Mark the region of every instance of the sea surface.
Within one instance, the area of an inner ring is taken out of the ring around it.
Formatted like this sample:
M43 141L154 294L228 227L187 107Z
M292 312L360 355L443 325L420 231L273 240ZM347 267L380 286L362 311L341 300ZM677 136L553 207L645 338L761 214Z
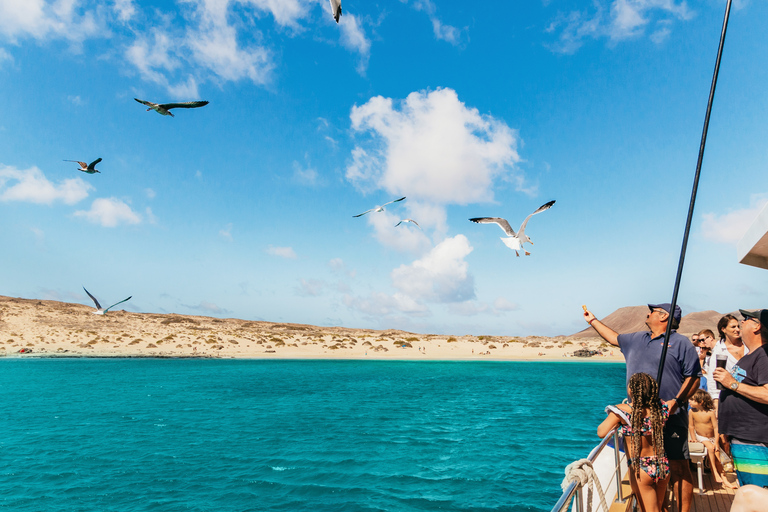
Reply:
M512 511L549 511L561 494L560 484L566 464L586 456L599 440L594 433L606 406L624 398L624 365L611 363L308 361L168 359L4 359L0 360L0 509L12 511Z

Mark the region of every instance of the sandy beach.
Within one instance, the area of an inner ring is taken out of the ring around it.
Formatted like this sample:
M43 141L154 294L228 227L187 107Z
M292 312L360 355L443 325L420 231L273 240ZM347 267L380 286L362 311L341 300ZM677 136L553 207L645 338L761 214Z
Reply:
M523 361L594 361L623 362L622 353L598 338L528 336L524 337L419 334L396 330L377 330L345 328L168 314L155 314L112 311L103 316L93 314L94 309L83 305L53 301L15 298L0 296L0 357L193 357L283 359L373 359L396 360L500 360ZM587 350L600 352L592 357L574 357L576 350Z

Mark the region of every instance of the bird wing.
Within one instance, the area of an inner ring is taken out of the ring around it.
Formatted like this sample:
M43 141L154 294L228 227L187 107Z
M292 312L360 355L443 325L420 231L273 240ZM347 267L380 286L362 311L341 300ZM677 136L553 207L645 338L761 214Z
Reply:
M469 219L470 221L481 224L486 223L494 223L500 226L501 229L509 236L516 236L515 232L511 227L506 219L500 218L491 218L488 217L484 218L473 218Z
M115 306L127 301L131 299L132 297L133 296L129 296L129 297L110 306L104 310L105 313Z
M527 224L531 217L536 214L544 211L552 207L555 202L555 200L548 202L541 206L527 217L522 224L519 231L519 237L523 235Z
M95 165L102 161L102 158L98 157L100 158L98 158L87 166L88 169L94 169Z
M360 214L352 216L354 218L360 217L372 211L376 210L376 208L372 208L374 209L370 209Z
M170 103L162 104L158 105L167 110L175 108L195 108L202 107L210 103L207 101L194 101L190 102Z
M158 105L156 104L148 101L137 99L139 98L134 98L134 100L151 108L153 108Z
M405 197L401 197L401 198L385 203L382 205L381 205L382 207L393 203L401 201L407 198Z
M420 226L415 220L411 219L406 219L406 221L408 221L416 225L420 230Z
M87 168L87 163L81 161L67 160L63 160L66 161L78 163L81 167L86 168Z
M88 295L93 301L95 304L97 309L101 310L102 309L97 299L89 292L83 286L83 288Z

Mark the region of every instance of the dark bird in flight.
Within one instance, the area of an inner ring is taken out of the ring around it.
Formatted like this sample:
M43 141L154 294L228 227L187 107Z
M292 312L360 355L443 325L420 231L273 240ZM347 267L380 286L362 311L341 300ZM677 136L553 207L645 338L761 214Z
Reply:
M92 313L94 314L103 315L107 313L110 309L117 305L129 300L133 297L131 296L110 306L106 309L102 308L97 299L89 292L83 286L83 288L91 299L92 299L96 306L97 310Z
M150 107L146 111L154 110L160 114L168 116L175 117L170 111L170 109L177 108L197 108L202 107L208 104L208 101L199 101L172 103L158 104L134 98L138 102Z
M102 161L102 158L99 158L89 164L84 163L86 162L71 160L63 160L65 161L78 163L81 167L78 170L89 174L100 173L100 171L95 169L95 165Z
M385 203L381 206L377 206L362 213L357 215L352 216L354 217L360 217L370 212L380 212L384 211L386 205L387 205L404 200L407 197L401 197L401 198Z

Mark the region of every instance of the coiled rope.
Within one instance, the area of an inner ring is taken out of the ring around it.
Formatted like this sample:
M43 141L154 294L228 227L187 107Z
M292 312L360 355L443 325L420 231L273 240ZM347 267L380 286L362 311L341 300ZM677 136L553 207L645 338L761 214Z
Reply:
M605 512L609 511L605 498L603 489L590 461L587 459L580 459L568 465L565 469L565 477L561 485L564 492L572 482L575 482L580 489L585 486L589 489L590 484L594 484L600 499L600 504ZM591 510L591 503L588 502L587 510ZM588 501L591 501L591 496L589 496Z

